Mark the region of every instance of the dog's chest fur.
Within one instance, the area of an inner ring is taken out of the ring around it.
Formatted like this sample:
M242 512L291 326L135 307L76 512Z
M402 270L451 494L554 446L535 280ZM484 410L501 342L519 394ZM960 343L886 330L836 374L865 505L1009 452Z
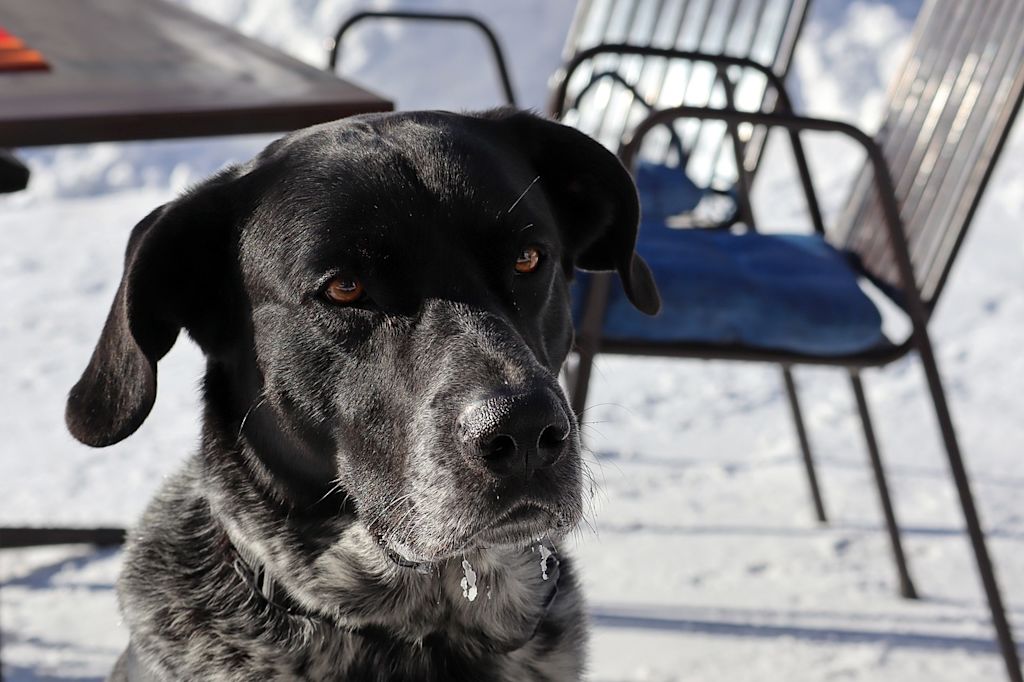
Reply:
M338 541L325 547L303 546L301 519L285 520L263 507L254 489L240 493L238 471L232 466L212 467L196 458L182 475L168 482L131 537L118 593L132 633L131 665L121 665L112 679L351 680L577 680L581 673L585 635L581 599L566 558L542 576L541 555L530 550L502 557L478 553L470 558L476 576L477 598L468 601L461 582L466 575L460 560L452 560L425 573L391 564L357 523L341 530ZM250 548L277 578L272 602L263 596L236 562L242 560L232 541L240 536L254 542ZM547 605L555 584L558 596Z

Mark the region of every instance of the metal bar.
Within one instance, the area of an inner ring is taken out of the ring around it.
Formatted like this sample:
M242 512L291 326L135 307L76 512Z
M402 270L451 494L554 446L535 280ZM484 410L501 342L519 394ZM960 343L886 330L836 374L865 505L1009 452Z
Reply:
M918 344L918 351L921 358L946 451L951 472L965 519L968 533L982 584L989 603L990 611L1002 656L1011 682L1024 682L1024 677L1010 625L1008 621L992 563L988 551L972 493L967 472L965 468L946 399L930 339L927 331L922 325L915 334Z
M9 193L19 191L26 187L30 177L30 171L13 153L8 150L0 148L0 193Z
M890 494L865 394L859 372L853 369L850 373L850 379L863 428L866 443L887 530L897 570L900 595L908 599L917 599L918 595L910 576Z
M562 60L564 61L570 58L584 38L584 33L589 26L593 16L594 8L594 0L578 0L562 50Z
M927 223L918 217L922 202L931 205L935 188L932 183L937 177L939 185L952 165L949 161L960 156L955 151L962 139L959 135L950 140L950 134L965 103L972 104L971 92L976 90L979 79L976 74L984 75L994 55L989 54L989 60L985 60L985 49L995 50L995 46L1002 43L1001 37L986 30L992 22L987 12L999 5L991 4L983 7L983 15L978 27L979 31L992 39L981 46L984 50L977 50L973 40L964 42L955 60L960 66L960 70L951 74L948 69L942 82L948 86L949 92L932 132L914 165L915 171L906 174L912 178L904 183L905 191L898 185L897 190L901 192L901 205L908 232L908 240L913 241L915 233L919 233ZM1010 23L1005 20L996 24L1006 27ZM947 163L936 163L946 155ZM921 183L922 175L926 181Z
M368 19L408 20L413 21L428 21L440 23L462 23L470 25L482 32L490 47L498 72L502 88L507 104L516 106L516 99L504 56L497 37L487 24L475 16L463 14L454 14L390 11L368 12L355 13L339 27L329 47L328 58L328 71L335 72L338 63L342 38L352 26Z
M124 528L56 528L34 527L0 527L0 549L6 549L53 545L72 544L91 544L99 546L116 546L124 543L126 532Z
M705 120L698 120L698 124L689 144L687 144L685 131L679 134L684 141L684 146L690 149L690 161L692 162L698 151L705 132ZM726 16L728 17L719 42L719 52L724 52L724 47L737 17L742 0L734 0L730 10ZM699 102L699 106L707 106L711 104L714 93L713 81L712 86L707 89L706 96ZM682 104L686 104L687 95L693 82L693 76L696 69L696 64L691 69L690 77L685 87ZM709 32L706 28L710 25L706 23L704 28L699 46L702 51L712 51L714 47L706 48L704 44ZM715 170L713 166L709 170L708 185L714 177ZM720 0L719 5L728 0ZM692 174L691 177L698 177Z
M756 231L756 227L751 199L751 182L744 165L744 146L739 133L739 125L735 123L727 123L727 130L732 140L733 154L737 172L737 178L736 182L739 188L737 195L740 216L750 231ZM726 103L729 108L735 109L734 90L724 67L719 66L716 70L725 94ZM712 178L714 173L714 168L712 168Z
M794 30L798 36L808 13L809 2L789 3L775 49L775 64L783 63L783 71L773 80L775 97L769 100L767 86L761 100L761 110L774 111L776 100L785 113L794 113L785 84L796 40L785 41L790 21L797 4L802 4ZM807 157L798 130L789 130L790 143L813 228L817 234L824 235L825 229L819 202L815 191ZM747 144L748 161L753 182L760 157L760 147L767 138L767 132L763 131L759 141L755 130ZM783 47L788 49L783 55ZM749 157L753 154L753 162Z
M981 3L944 3L952 8L956 14L939 25L939 35L926 36L922 43L922 50L918 53L923 64L921 72L912 84L912 89L894 125L887 127L887 136L883 138L881 144L890 174L894 179L894 197L904 196L898 189L908 176L912 177L917 171L913 161L920 137L927 132L925 126L939 92L938 81L951 63L961 31L961 26L965 21L964 12L970 12ZM867 239L864 246L858 249L865 263L881 268L886 266L886 257L889 253L887 239ZM898 278L899 266L890 259L890 271L888 279ZM884 216L872 215L862 221L864 225L873 225ZM884 208L875 203L869 208L882 212ZM915 90L913 86L918 83L924 84ZM908 241L908 252L913 246ZM915 287L918 279L915 272ZM908 237L904 231L904 241Z
M619 67L625 82L631 83L629 94L623 92L622 97L626 102L620 123L614 127L609 135L609 139L621 139L628 129L637 107L643 104L638 103L635 96L631 96L633 92L642 92L645 74L651 66L651 60L640 58L634 63L625 62ZM656 0L650 19L649 27L640 29L644 37L641 41L645 40L650 45L657 28L658 21L664 8L665 0ZM632 43L636 42L631 34L626 40ZM632 32L636 32L638 27L634 26Z
M782 364L864 368L885 366L907 355L914 347L909 340L898 345L888 345L857 353L834 356L813 355L790 351L746 346L717 344L704 342L663 342L611 339L601 339L600 353L657 357L668 357L777 363Z
M792 110L782 79L767 66L748 58L713 54L697 51L632 45L627 43L606 43L581 51L565 64L556 81L549 111L552 118L561 118L565 112L567 84L574 72L583 64L598 55L606 53L615 53L672 58L689 61L705 62L713 65L736 66L756 70L766 77L785 99L785 110Z
M824 504L817 477L808 436L806 430L790 365L783 365L782 368L785 387L800 447L817 520L822 523L827 523L827 517Z
M814 231L820 235L825 235L825 228L819 202L814 187L809 165L798 130L789 130L791 148L797 168Z
M583 41L591 39L590 33L595 32L595 44L603 44L609 31L614 13L614 1L598 2L591 0L583 0L573 18L572 33L564 46L562 64L551 76L549 90L549 100L547 110L552 118L562 119L561 115L556 116L553 112L557 107L554 98L555 91L560 87L562 91L562 99L564 100L566 90L570 84L569 80L573 73L567 72L564 65L571 61L578 52ZM591 65L590 72L580 71L580 81L585 84L590 82L592 74L596 69L596 65ZM594 14L599 9L603 11L603 21L594 18ZM594 32L595 22L599 28Z
M574 383L571 389L570 403L573 410L577 415L582 414L585 405L593 362L600 348L605 315L611 288L611 277L609 273L600 272L588 274L588 285L584 302L583 314L576 340L576 349L579 360Z
M670 60L666 58L660 61L661 67L657 83L654 88L656 96L651 98L650 105L654 108L662 107L665 94L665 90L670 69ZM682 35L685 22L690 6L690 0L681 0L679 7L679 14L675 23L674 29L671 33L671 40L668 49L677 49L679 40ZM664 165L668 163L671 153L672 145L666 145L661 160ZM682 167L684 159L680 158L676 161Z
M978 16L986 10L986 3L955 3L959 13L947 27L941 45L929 45L936 53L927 79L924 84L923 97L917 98L908 123L903 129L893 131L894 135L883 144L891 173L894 177L898 197L904 196L915 179L921 158L936 129L937 120L950 91L948 80L951 76L951 69L963 63L963 53L970 44L971 33L979 28ZM897 143L895 149L890 148L889 141Z
M929 50L934 49L933 41L925 41L924 36L929 33L934 24L941 28L955 24L945 15L955 10L954 3L926 3L922 8L911 39L913 47L901 76L892 83L889 93L889 110L885 121L876 136L879 143L885 145L901 127L901 120L912 113L919 94L916 84L928 77L930 68L934 67L937 60L929 58ZM873 192L871 164L867 162L862 169L852 188L839 221L839 237L846 247L861 254L868 266L875 264L866 258L873 245L868 241L874 234L864 235L862 231L874 228L879 221L865 218L867 213L878 209L878 198ZM878 277L887 278L888 273L877 271Z
M775 56L772 67L772 71L780 82L784 84L792 63L792 56L795 50L797 39L802 31L809 8L809 0L797 0L787 4L785 16L773 52ZM749 166L755 179L767 133L755 129L747 145ZM776 100L779 96L778 91L766 88L759 108L766 111L774 111ZM786 40L792 31L792 39Z
M935 94L919 129L914 132L916 140L908 161L897 184L897 195L900 199L901 213L904 218L905 233L917 282L923 282L925 273L921 265L921 254L928 250L929 238L942 233L948 225L948 220L936 225L912 219L918 202L920 193L928 187L935 172L934 152L945 147L948 133L959 107L958 98L967 94L967 86L977 61L975 37L985 35L987 13L994 5L987 2L973 5L974 11L964 20L959 41L954 44L947 66L936 80ZM996 41L998 36L990 35Z
M602 139L602 133L608 121L608 115L611 108L611 95L614 85L608 84L609 105L600 108L595 122L596 124L590 132L591 136L598 140ZM628 42L639 12L639 2L629 2L627 6L628 12L621 30L624 42ZM600 68L621 69L623 64L622 54L618 54L613 66L609 61L608 67L600 64ZM621 136L617 135L610 139L618 140Z
M689 93L697 67L696 63L680 64L678 81L680 86L677 105L685 104ZM714 5L713 0L708 0L703 7L703 15L699 23L699 28L695 33L695 40L694 45L695 51L702 51L702 44L704 37L708 34L708 30L712 20ZM685 173L693 149L692 145L687 146L684 137L684 131L675 130L676 136L680 141L680 145L687 151L687 158L679 158L679 166Z
M745 45L745 50L742 56L753 59L751 52L757 38L758 28L763 24L763 18L767 5L767 0L757 0L756 8L751 16L749 36L741 42ZM735 82L726 87L729 72L719 69L719 75L724 88L731 87L733 92L726 93L727 97L726 105L731 108L741 108L737 105L736 92L741 90L749 77L745 72L741 70ZM715 180L721 177L719 170L724 152L726 136L721 136L712 157L711 167L712 171L710 186L715 186ZM743 143L744 154L737 166L737 175L745 174L747 181L747 190L752 189L753 173L747 171L746 163L747 143ZM728 53L730 45L727 37L724 45L723 54ZM767 88L767 82L764 89L761 93L761 103L763 103ZM732 139L736 140L742 139L738 129Z

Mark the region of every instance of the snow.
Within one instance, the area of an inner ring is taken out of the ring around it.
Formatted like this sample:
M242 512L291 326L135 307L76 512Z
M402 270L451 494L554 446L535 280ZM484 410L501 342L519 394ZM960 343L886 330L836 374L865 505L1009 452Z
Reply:
M478 589L476 585L477 579L477 575L469 561L463 558L462 565L464 576L460 581L460 585L463 591L463 595L469 602L474 602L478 594Z
M548 570L548 560L552 557L553 553L548 547L543 544L538 544L537 549L540 555L540 561L541 575L543 580L546 581L549 579Z
M831 523L814 524L801 462L776 366L602 357L597 364L586 421L587 461L598 484L588 521L561 549L576 561L593 619L589 680L998 680L1004 676L918 362L911 358L864 376L920 601L900 600L848 380L839 370L799 367L797 374ZM31 190L0 201L0 524L127 524L136 519L154 490L194 447L198 438L196 386L203 367L197 350L183 340L161 364L159 397L150 420L129 441L97 452L75 443L62 427L63 397L86 363L117 283L127 232L150 209L226 162L248 158L271 137L250 137L56 148L24 152L34 172ZM1024 232L1024 126L1017 124L931 325L939 360L1011 619L1024 635L1024 401ZM121 554L77 546L0 552L4 676L7 680L92 679L105 675L126 641L112 590ZM321 43L341 17L362 6L474 10L499 27L522 104L542 109L546 80L557 62L574 3L568 0L375 2L296 0L178 0L310 61L322 63ZM817 0L796 58L793 85L800 110L876 127L887 82L904 51L917 1ZM403 28L360 29L342 63L347 75L397 97L402 107L474 108L499 102L481 39L457 29L419 30L412 44ZM772 229L807 225L782 140L773 139L768 151L773 171L759 177L754 205ZM835 215L860 156L847 142L814 135L807 139L827 218ZM444 60L428 74L414 68L426 53Z

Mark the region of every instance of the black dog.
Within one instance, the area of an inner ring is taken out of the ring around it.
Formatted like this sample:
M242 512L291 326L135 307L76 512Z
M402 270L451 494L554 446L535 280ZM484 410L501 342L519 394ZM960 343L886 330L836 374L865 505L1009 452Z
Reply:
M573 269L615 270L634 305L652 314L660 304L648 267L634 252L639 207L630 177L612 154L579 132L524 113L501 110L470 117L438 112L366 116L303 130L275 142L250 163L229 169L147 216L131 233L121 285L90 363L68 399L67 424L77 439L97 447L119 442L140 427L156 399L157 364L184 328L207 355L202 445L198 454L163 488L130 538L118 592L132 642L113 673L117 679L562 680L580 677L586 640L582 601L567 559L554 557L554 543L579 521L582 507L578 427L555 378L573 342L568 291Z

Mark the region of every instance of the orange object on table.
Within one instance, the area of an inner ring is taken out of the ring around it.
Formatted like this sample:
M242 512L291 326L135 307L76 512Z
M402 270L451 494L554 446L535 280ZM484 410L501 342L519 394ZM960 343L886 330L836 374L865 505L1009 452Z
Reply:
M1 27L0 28L0 50L18 49L24 47L24 42L19 38L11 34Z
M13 71L22 71L45 70L49 70L49 65L43 57L38 51L27 49L12 49L10 50L0 50L0 72Z
M0 72L11 71L49 70L49 65L40 52L27 48L23 40L12 34L0 26Z

